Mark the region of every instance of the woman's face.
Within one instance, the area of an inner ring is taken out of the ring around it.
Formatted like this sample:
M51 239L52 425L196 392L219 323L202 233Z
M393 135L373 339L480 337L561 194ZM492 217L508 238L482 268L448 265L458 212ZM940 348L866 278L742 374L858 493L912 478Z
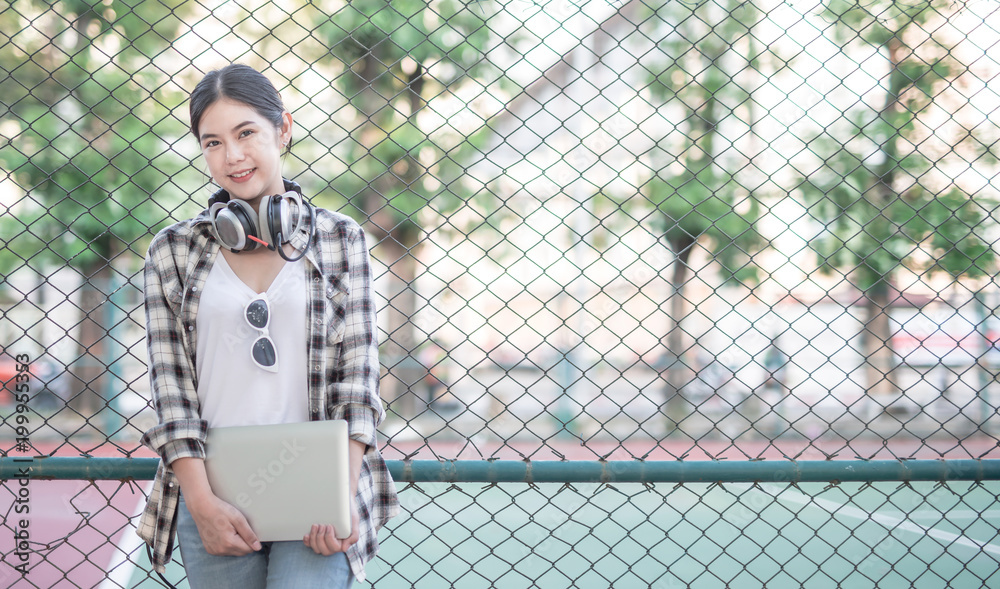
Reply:
M281 128L277 128L249 105L224 98L217 101L204 110L199 123L200 144L212 178L234 198L247 201L256 208L262 197L284 193L281 169L281 155L283 147L290 140L292 119L290 113L284 112Z

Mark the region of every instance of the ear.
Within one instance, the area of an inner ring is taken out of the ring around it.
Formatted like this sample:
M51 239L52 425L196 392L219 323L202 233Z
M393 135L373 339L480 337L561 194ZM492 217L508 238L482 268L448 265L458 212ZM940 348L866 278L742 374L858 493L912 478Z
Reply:
M282 116L282 122L279 131L279 135L280 143L284 149L290 142L292 137L292 129L293 121L291 113L287 111L285 111Z

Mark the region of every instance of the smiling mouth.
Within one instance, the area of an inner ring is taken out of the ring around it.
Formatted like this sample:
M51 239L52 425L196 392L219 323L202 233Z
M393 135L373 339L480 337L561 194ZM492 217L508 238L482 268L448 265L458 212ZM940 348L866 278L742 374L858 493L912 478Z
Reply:
M235 180L241 180L247 177L254 172L256 168L248 170L235 174L231 174L230 177Z

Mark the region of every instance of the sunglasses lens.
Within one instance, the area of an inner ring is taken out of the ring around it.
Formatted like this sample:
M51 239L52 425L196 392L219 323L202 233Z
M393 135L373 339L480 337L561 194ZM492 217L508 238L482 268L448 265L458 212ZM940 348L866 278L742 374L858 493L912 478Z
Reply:
M262 299L256 299L249 304L246 309L246 319L250 325L258 329L263 329L268 325L269 311L266 301Z
M264 367L270 367L276 365L276 351L273 344L269 338L261 337L254 342L251 352L255 362Z

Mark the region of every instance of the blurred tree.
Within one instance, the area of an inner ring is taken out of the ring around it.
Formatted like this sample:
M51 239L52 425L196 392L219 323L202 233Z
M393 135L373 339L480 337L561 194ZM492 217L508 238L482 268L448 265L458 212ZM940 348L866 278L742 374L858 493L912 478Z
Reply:
M994 204L966 193L948 178L945 160L960 151L956 141L943 155L930 157L927 138L936 133L921 121L960 71L947 46L927 33L935 29L932 22L951 6L947 0L924 2L898 2L878 1L861 4L840 0L831 0L825 10L837 42L848 55L867 54L873 48L886 62L886 71L872 91L880 96L856 101L854 109L809 144L822 164L800 184L811 215L824 226L821 235L812 241L822 272L841 273L860 291L865 312L862 347L869 394L878 395L894 392L890 315L893 275L905 263L922 273L946 272L955 277L978 277L994 271L995 254L983 235ZM972 138L964 129L959 142Z
M434 134L448 131L450 121L430 129L421 120L423 113L430 121L448 117L440 111L425 112L429 100L447 100L465 80L485 79L489 64L483 58L491 34L484 21L490 3L447 0L430 4L422 0L359 0L346 5L321 26L316 34L327 41L331 55L345 64L345 71L335 81L359 114L361 122L352 131L347 155L350 171L330 183L367 217L366 229L377 239L377 252L389 272L387 338L383 344L384 361L392 377L383 381L384 396L396 412L411 415L416 408L412 396L396 401L427 372L412 356L427 334L418 335L413 319L418 307L415 285L422 235L421 212L431 205L440 214L464 200L459 183L449 179L449 165L459 174L460 148L451 149Z
M667 397L666 413L673 427L685 416L681 391L694 375L684 357L692 346L685 342L683 323L687 310L685 289L691 277L690 256L698 248L705 248L718 265L722 281L755 282L757 273L750 256L762 243L755 226L761 212L750 164L755 103L751 97L753 75L760 66L752 30L761 17L755 6L733 0L722 3L663 3L647 26L672 30L666 36L650 33L651 38L662 38L650 64L650 89L658 111L667 122L664 134L650 137L658 143L650 157L655 174L644 187L645 198L660 212L654 223L673 256L667 279L671 286L668 308L670 322L665 336Z
M112 345L108 318L116 316L120 322L128 310L110 310L110 293L118 279L113 263L125 253L141 258L150 228L166 219L175 203L151 196L170 182L181 162L169 154L171 140L184 134L184 125L171 116L171 110L186 98L171 85L168 75L153 63L174 38L186 10L184 0L64 0L56 3L36 0L12 0L0 13L0 134L0 166L22 195L5 206L0 217L0 228L7 245L0 255L0 269L5 275L22 266L46 277L62 266L73 267L83 277L79 293L73 293L81 315L78 324L64 326L80 349L67 364L77 379L72 406L87 418L100 409L107 382L107 346Z

